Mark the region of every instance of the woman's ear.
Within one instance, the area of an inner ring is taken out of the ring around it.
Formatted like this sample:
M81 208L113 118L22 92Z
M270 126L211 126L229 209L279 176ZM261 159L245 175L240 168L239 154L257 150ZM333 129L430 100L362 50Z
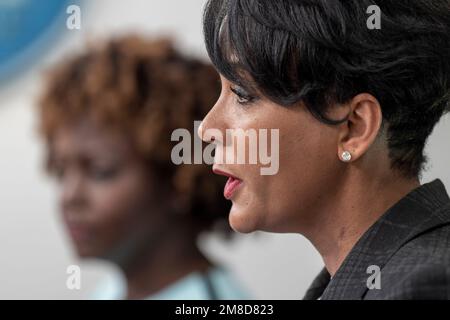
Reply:
M383 117L380 104L376 98L370 94L366 93L355 95L347 104L350 110L348 116L348 120L341 125L340 129L338 145L338 155L341 160L346 161L352 161L357 159L367 152L369 148L374 142L377 137L381 127ZM348 154L344 154L347 150Z

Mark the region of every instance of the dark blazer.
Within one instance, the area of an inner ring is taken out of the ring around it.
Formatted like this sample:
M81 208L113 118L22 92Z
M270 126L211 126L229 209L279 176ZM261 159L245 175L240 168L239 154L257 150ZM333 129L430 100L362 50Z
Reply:
M325 300L346 299L450 299L450 199L441 180L434 180L415 189L390 208L376 223L369 228L352 249L330 281L330 276L325 267L315 279L303 299L321 299ZM379 275L378 282L374 279ZM370 265L373 269L368 270Z

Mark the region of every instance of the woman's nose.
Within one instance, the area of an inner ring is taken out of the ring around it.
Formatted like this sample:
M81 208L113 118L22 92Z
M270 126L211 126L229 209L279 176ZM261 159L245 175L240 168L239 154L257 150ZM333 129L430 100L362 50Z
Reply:
M85 190L84 189L83 183L81 175L74 172L70 172L63 178L61 187L62 189L61 200L63 208L70 208L77 207L83 205L85 199L83 194Z
M225 128L220 111L219 100L214 107L210 110L201 123L198 128L197 133L201 140L207 143L222 144L223 142L223 132Z

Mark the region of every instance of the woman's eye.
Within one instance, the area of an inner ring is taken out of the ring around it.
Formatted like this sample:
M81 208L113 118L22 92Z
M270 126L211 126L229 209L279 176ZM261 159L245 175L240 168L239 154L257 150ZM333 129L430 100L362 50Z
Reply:
M241 88L236 86L231 86L230 89L235 95L238 103L242 105L246 105L252 103L256 98L247 93L244 89Z

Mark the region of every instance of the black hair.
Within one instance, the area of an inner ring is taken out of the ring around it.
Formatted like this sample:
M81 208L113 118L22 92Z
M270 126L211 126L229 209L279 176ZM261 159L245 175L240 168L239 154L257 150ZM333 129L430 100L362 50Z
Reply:
M213 64L224 77L251 92L257 90L274 102L287 107L302 102L317 119L329 125L343 123L346 119L329 119L325 113L330 105L345 103L359 93L371 93L380 103L383 116L383 128L386 124L387 139L392 168L397 169L407 177L418 177L426 161L423 150L428 137L443 114L449 111L450 9L448 0L218 0L209 0L205 8L203 22L206 47ZM369 17L367 10L370 5L377 5L381 10L381 29L369 29L366 22Z

